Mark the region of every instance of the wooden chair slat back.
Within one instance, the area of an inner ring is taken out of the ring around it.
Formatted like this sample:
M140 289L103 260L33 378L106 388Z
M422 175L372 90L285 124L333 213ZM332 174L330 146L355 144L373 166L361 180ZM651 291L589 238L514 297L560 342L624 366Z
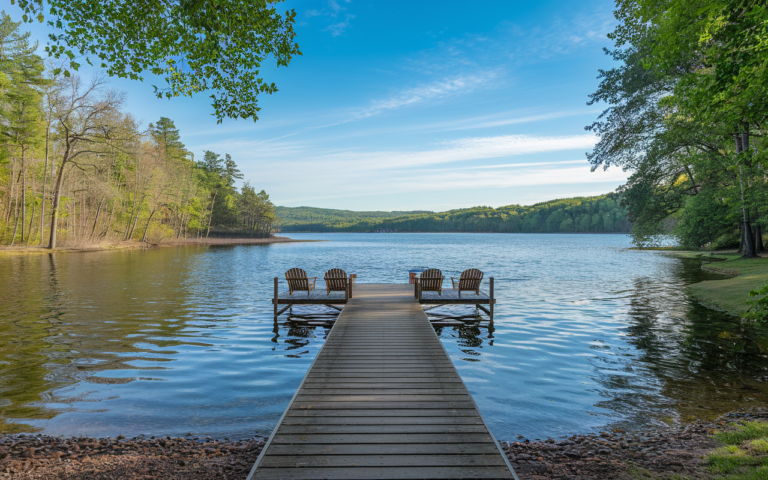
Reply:
M441 270L437 269L427 269L421 273L420 278L420 287L421 291L436 291L440 292L442 290L443 276Z
M462 272L460 278L458 288L459 292L463 290L469 290L474 291L479 294L480 286L484 275L482 271L472 268L474 269L469 269Z
M324 278L326 283L328 294L332 291L345 291L347 288L347 276L346 272L337 268L333 268L335 269L331 269L325 273Z
M289 286L289 293L291 294L295 291L305 291L309 292L310 290L309 280L306 273L303 269L297 268L292 268L285 273L286 279Z

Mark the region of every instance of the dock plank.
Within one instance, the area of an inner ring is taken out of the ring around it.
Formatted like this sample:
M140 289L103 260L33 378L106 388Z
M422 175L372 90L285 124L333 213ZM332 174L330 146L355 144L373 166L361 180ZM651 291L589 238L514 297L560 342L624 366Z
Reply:
M314 362L258 459L247 479L309 479L482 478L517 479L516 475L484 423L476 406L423 310L413 297L413 287L405 285L356 285L354 297L346 304Z

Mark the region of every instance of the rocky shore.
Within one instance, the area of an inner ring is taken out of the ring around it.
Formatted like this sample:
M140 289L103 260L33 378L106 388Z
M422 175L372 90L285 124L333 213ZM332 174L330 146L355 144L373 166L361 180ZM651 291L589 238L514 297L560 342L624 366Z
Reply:
M255 438L243 441L220 441L207 438L173 438L127 439L123 437L98 439L92 438L61 438L30 434L20 434L0 437L0 479L111 480L166 479L171 480L206 479L245 479L265 444L265 438Z
M60 438L34 434L0 436L0 479L91 480L132 479L244 479L264 446L265 439L261 438L239 441L219 441L208 438L104 438ZM666 478L673 474L693 478L708 478L704 460L705 454L717 446L711 435L741 421L768 421L768 409L760 408L729 413L713 421L705 421L662 429L650 429L627 432L619 430L559 439L502 443L503 449L521 480L565 479L572 480L653 478L657 475Z
M690 424L661 429L649 429L626 432L619 430L588 435L577 435L565 439L506 443L502 442L502 447L521 480L561 479L566 480L608 479L667 478L675 473L683 478L705 479L709 477L704 460L704 455L718 445L711 435L717 430L729 429L732 424L744 421L768 421L768 409L760 408L728 413L713 421L698 421Z

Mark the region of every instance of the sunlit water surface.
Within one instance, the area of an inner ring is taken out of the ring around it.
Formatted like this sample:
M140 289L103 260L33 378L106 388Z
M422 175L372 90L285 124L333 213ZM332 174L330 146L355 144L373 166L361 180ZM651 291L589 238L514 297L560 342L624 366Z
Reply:
M501 439L536 438L586 432L607 427L667 424L766 401L766 332L692 302L683 291L686 284L715 276L701 271L698 261L685 261L652 252L632 251L626 235L430 234L292 234L296 238L330 241L262 246L168 248L91 253L65 253L0 257L0 419L12 424L24 424L52 435L207 435L228 439L270 433L328 334L324 328L306 329L272 324L272 278L297 265L318 276L334 266L356 274L360 283L405 283L409 268L440 267L447 276L474 266L495 277L497 302L494 330L441 328L439 335L494 434Z

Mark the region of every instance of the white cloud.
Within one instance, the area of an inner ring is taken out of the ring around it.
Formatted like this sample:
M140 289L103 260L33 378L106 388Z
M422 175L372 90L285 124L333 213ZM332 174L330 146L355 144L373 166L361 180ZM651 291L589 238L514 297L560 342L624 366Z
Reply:
M403 90L388 98L376 100L368 107L360 111L353 113L353 118L358 119L370 117L384 112L412 106L431 100L444 98L461 94L465 94L487 85L497 78L497 74L492 71L488 71L475 74L446 77L434 82L421 85Z
M350 21L356 17L348 14L343 22L336 23L330 25L323 30L329 31L333 37L337 37L343 34L350 25Z
M345 10L345 8L338 4L338 2L334 0L328 0L328 5L331 10L335 14L337 14L343 10Z
M351 179L331 178L323 179L322 184L326 187L309 195L295 196L296 190L276 190L275 198L284 203L310 202L325 199L356 197L386 194L391 195L406 194L418 192L441 192L478 191L493 189L509 189L531 187L549 187L548 191L565 186L582 186L588 184L605 185L598 193L606 193L626 180L626 173L618 169L598 172L591 172L585 161L585 166L568 168L546 167L536 167L522 172L516 169L490 172L486 170L438 173L425 171L414 174L410 172L396 176L376 177L365 177L365 181L348 181ZM548 193L541 199L549 199L567 196ZM472 197L465 197L462 206L472 206ZM420 204L411 208L423 208ZM330 195L324 192L335 192ZM310 192L304 188L305 193Z

